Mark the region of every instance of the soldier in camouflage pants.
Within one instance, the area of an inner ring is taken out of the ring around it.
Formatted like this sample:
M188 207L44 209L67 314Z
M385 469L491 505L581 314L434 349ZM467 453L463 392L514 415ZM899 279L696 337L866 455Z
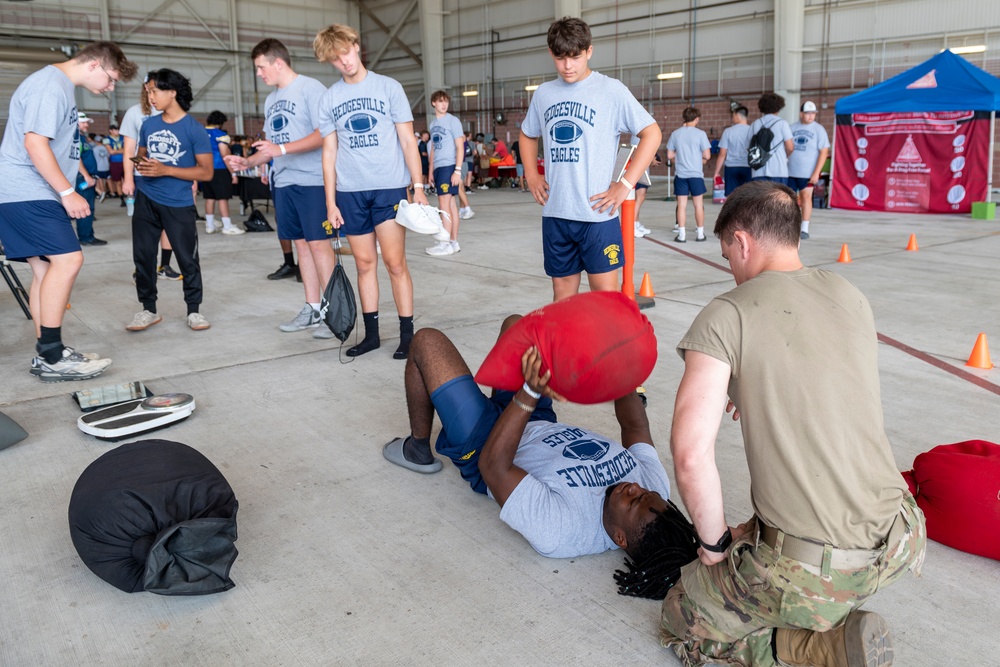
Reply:
M734 541L724 561L708 567L696 560L683 569L681 580L669 593L663 604L661 623L662 645L673 648L686 665L721 664L764 666L776 665L772 636L777 628L802 628L818 632L832 630L843 622L848 613L858 608L876 591L897 580L909 569L918 575L924 558L926 539L924 517L911 495L906 494L899 518L903 527L894 543L885 545L871 566L854 570L831 570L829 577L824 577L818 568L783 557L758 539L756 518L746 524L746 532Z

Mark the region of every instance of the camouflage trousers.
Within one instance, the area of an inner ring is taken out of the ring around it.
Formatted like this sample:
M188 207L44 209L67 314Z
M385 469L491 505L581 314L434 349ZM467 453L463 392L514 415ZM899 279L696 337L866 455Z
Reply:
M673 649L687 666L713 664L769 667L777 664L772 653L772 636L775 628L802 628L822 632L832 629L843 623L849 613L862 605L878 590L896 581L909 569L919 576L926 548L926 529L923 514L908 492L896 522L902 522L902 530L893 530L889 535L895 538L881 548L872 564L858 569L829 569L825 576L821 568L785 557L759 539L756 518L747 523L749 530L731 545L725 560L708 567L697 560L683 567L681 579L664 600L661 619L661 644Z

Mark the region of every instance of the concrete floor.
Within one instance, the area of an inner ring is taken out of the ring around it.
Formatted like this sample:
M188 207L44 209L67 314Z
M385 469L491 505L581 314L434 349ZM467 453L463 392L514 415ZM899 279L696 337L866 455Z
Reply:
M0 665L507 665L680 664L657 643L658 603L617 596L611 572L623 562L621 552L569 560L545 560L499 520L495 503L470 491L449 463L439 475L420 476L384 462L381 444L407 430L401 362L395 360L395 309L388 294L382 297L383 349L345 364L335 343L276 328L300 309L304 294L296 282L264 279L281 261L275 234L201 236L208 331L195 333L185 327L180 283L160 281L162 323L140 334L123 330L136 310L128 220L116 201L98 205L97 234L111 243L88 249L63 328L67 344L115 359L101 380L44 385L28 373L34 334L9 293L0 287L0 408L30 431L30 438L0 454L0 501L4 519L0 539ZM85 436L74 425L80 413L68 395L76 389L136 379L160 393L179 390L196 396L198 409L189 420L154 435L187 443L207 455L227 476L241 504L233 591L207 597L175 598L118 592L84 567L69 540L66 513L72 486L87 464L116 445ZM879 332L960 370L981 330L1000 346L997 263L1000 258L1000 224L955 216L911 216L818 211L813 215L812 239L802 244L803 261L843 273L872 301ZM428 240L412 236L408 255L416 291L416 325L440 328L452 336L474 370L486 355L505 314L528 311L551 300L550 285L542 270L539 210L528 196L510 190L474 194L475 219L462 223L462 253L438 260L423 253ZM995 664L999 564L930 543L923 579L907 577L869 604L893 625L900 666ZM957 376L890 345L882 345L880 363L886 426L900 470L934 445L974 438L1000 441L1000 369ZM701 307L732 284L716 242L670 244L674 204L657 199L658 184L640 216L655 235L636 244L636 283L647 270L657 293L655 308L646 311L660 338L660 360L647 386L654 439L670 472L668 440L673 401L682 366L673 348ZM717 446L729 522L736 524L749 516L748 478L738 426L725 419ZM560 418L612 435L618 433L611 406L563 406ZM835 263L842 243L849 243L853 264ZM917 234L920 252L904 252L909 233ZM707 205L709 229L720 207Z

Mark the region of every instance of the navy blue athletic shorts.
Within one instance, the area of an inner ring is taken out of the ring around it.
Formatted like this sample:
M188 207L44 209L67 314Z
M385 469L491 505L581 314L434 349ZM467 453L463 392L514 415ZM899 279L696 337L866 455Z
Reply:
M325 240L333 237L333 227L327 220L327 212L324 186L308 186L291 185L274 188L273 193L276 214L278 237L284 240L303 240L312 241Z
M766 181L778 183L782 185L788 185L788 179L785 177L769 177L764 176L760 177L753 177L751 181Z
M738 187L752 180L752 170L748 167L736 167L724 166L725 195L728 196Z
M445 382L431 394L431 400L442 423L442 429L435 444L436 451L451 460L475 492L486 494L486 485L478 469L478 460L483 446L496 422L513 397L515 392L497 390L492 397L488 397L481 391L471 375L462 375ZM550 399L542 396L528 421L545 421L554 423L557 419Z
M645 183L640 181L641 182L636 183L635 188L637 191L641 189L648 189L649 185Z
M697 196L704 195L707 191L703 178L682 178L676 175L674 179L675 196Z
M616 217L603 222L581 222L552 217L542 217L544 268L547 275L554 278L575 275L585 271L591 274L602 274L622 268L624 261L622 254L622 237L620 219Z
M345 235L356 236L373 233L376 226L388 220L394 220L399 201L406 199L406 187L388 189L350 192L336 192L336 204L344 221L344 225L341 230Z
M456 167L453 165L435 168L433 173L436 192L438 196L444 195L451 196L456 196L459 190L451 185L451 179Z
M22 260L37 256L54 256L80 251L81 246L70 218L61 203L51 200L37 200L0 204L0 238L3 242L7 258L11 260Z
M786 185L795 192L799 192L807 188L810 181L810 177L795 177L789 176L786 181Z

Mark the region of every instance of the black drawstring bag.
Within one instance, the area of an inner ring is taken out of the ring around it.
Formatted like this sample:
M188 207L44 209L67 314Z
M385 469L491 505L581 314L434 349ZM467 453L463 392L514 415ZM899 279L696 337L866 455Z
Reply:
M321 305L324 321L336 338L342 342L346 341L356 325L357 310L353 287L348 278L341 260L341 252L339 246L336 250L336 262L334 270L322 296ZM339 229L336 236L339 240Z
M257 209L253 209L248 219L244 222L244 226L247 232L270 232L274 231L265 216Z

